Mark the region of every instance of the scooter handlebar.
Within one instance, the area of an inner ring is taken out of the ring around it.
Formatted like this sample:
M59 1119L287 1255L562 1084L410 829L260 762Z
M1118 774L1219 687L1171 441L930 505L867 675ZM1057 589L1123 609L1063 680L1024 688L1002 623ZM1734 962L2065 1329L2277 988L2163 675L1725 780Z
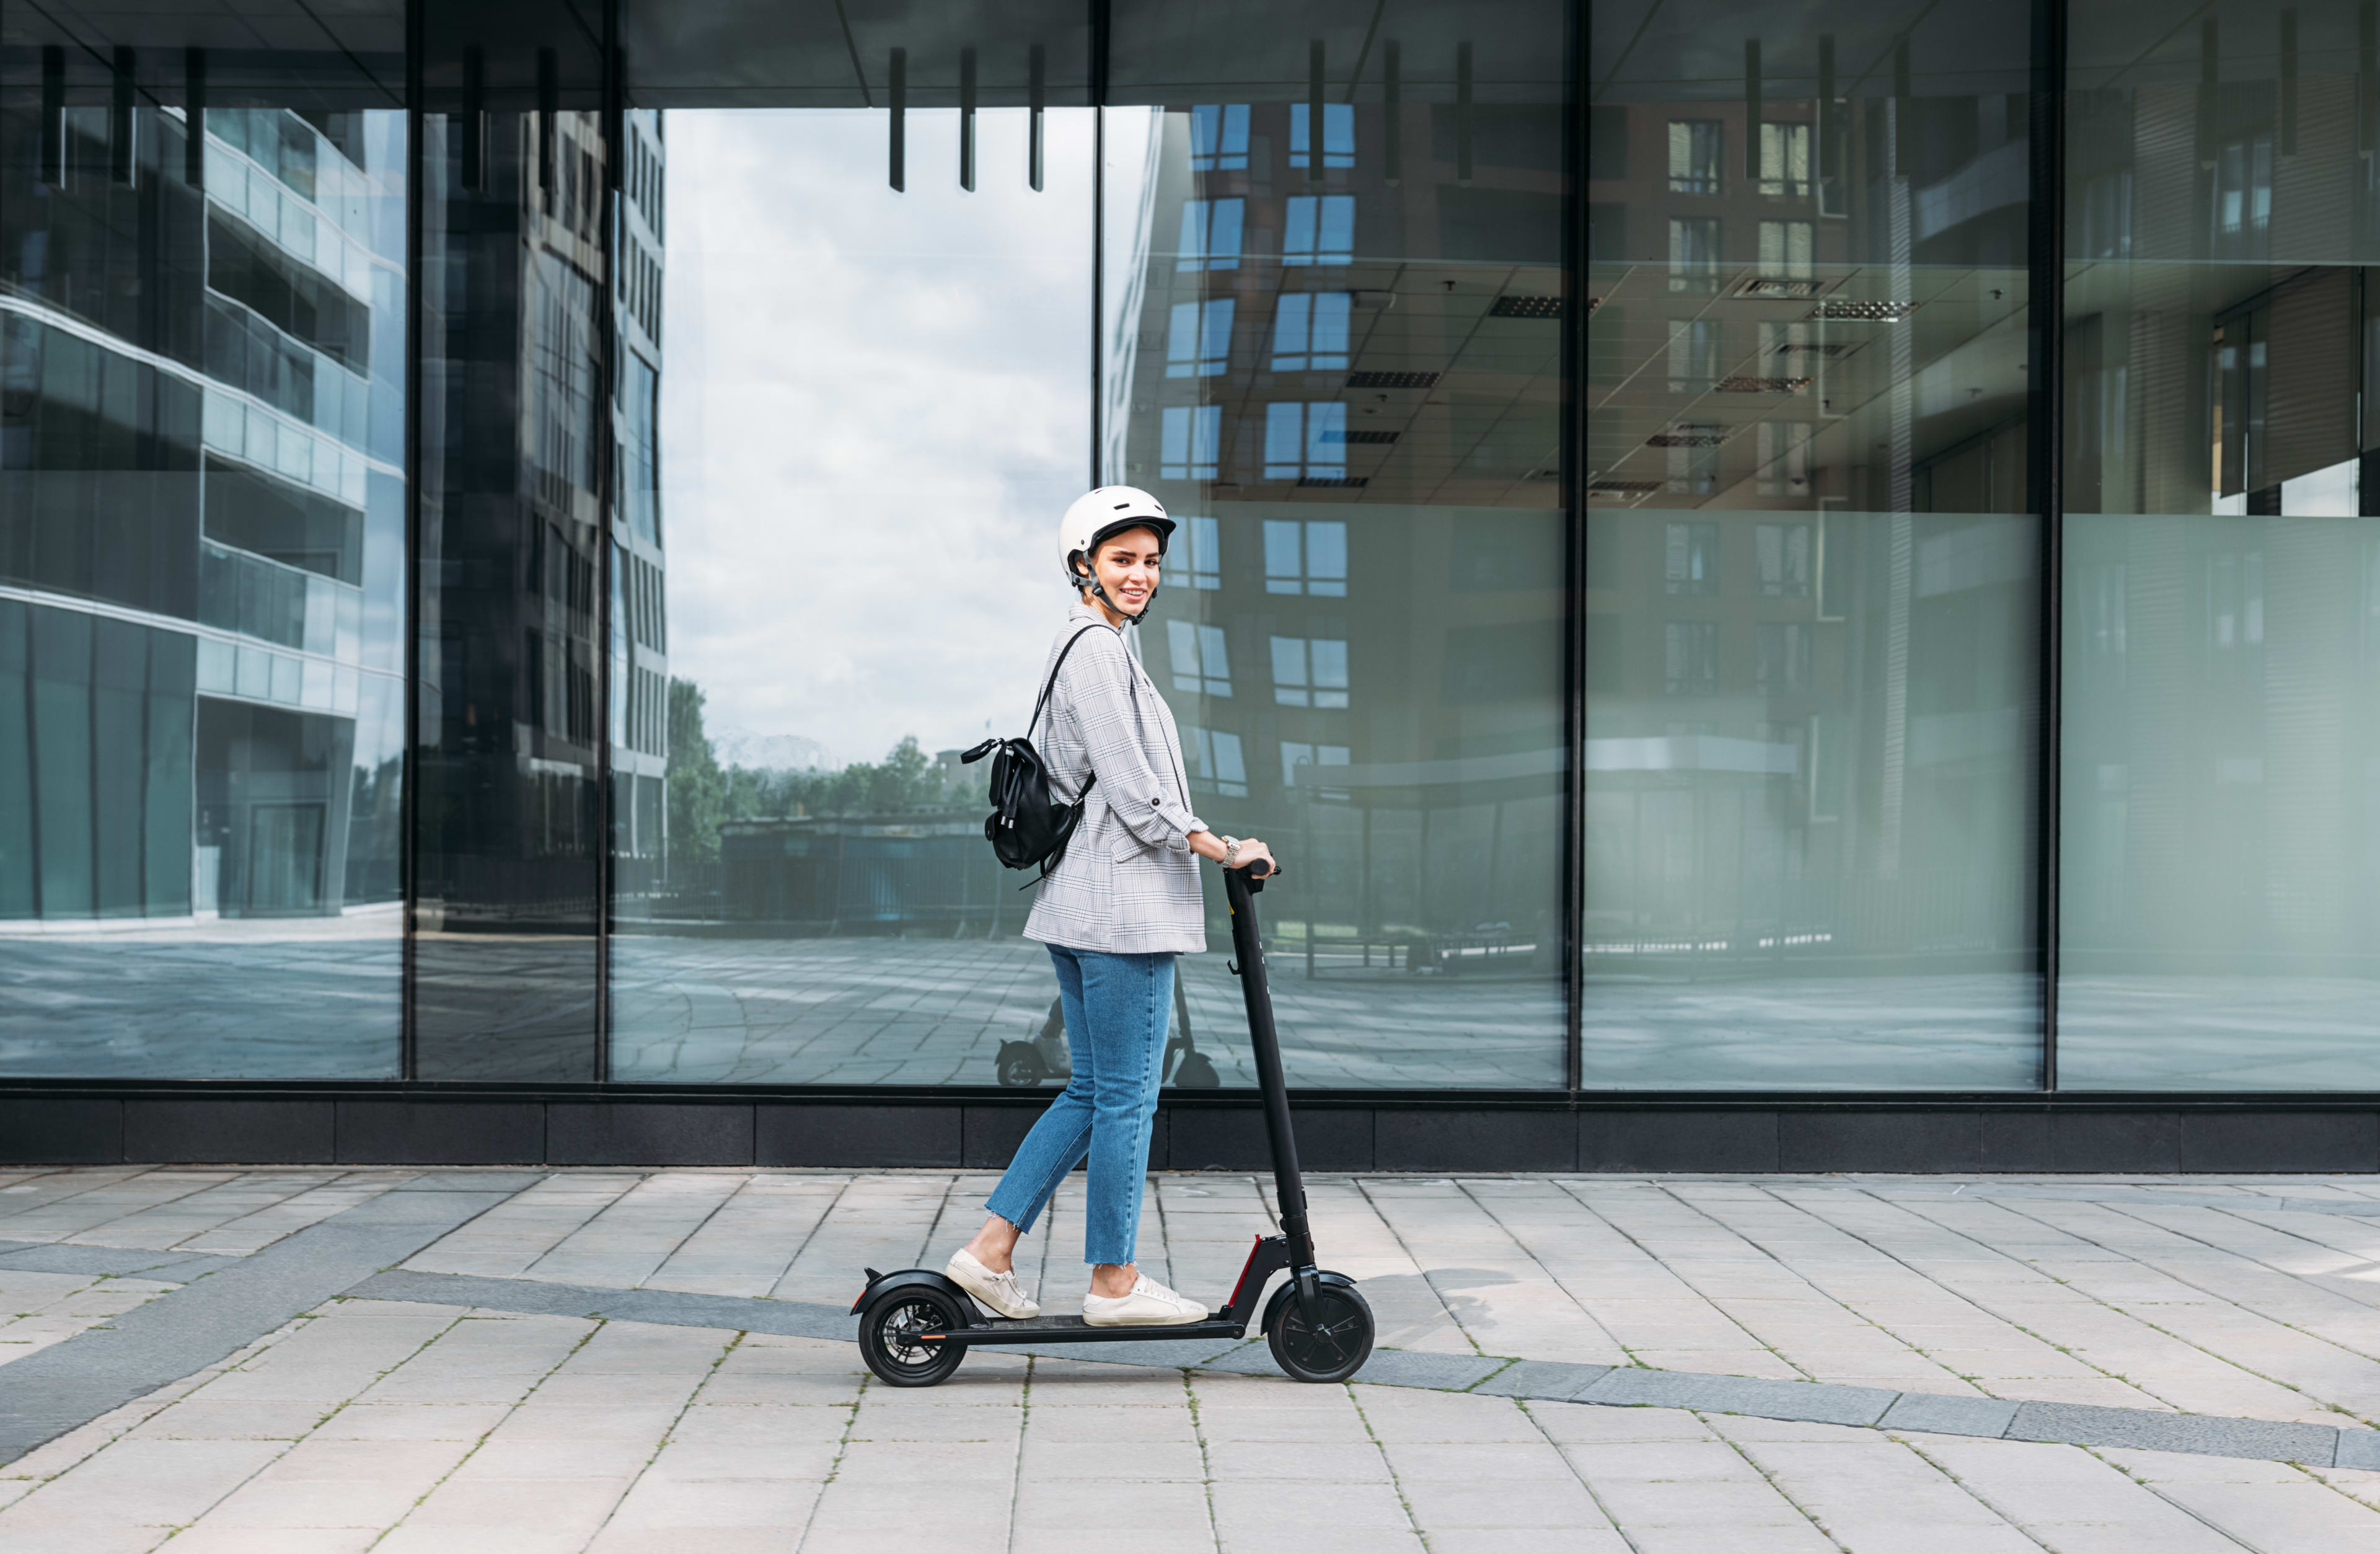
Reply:
M1265 879L1274 871L1274 866L1269 860L1258 858L1243 866L1223 871L1227 898L1234 902L1249 898L1263 889Z

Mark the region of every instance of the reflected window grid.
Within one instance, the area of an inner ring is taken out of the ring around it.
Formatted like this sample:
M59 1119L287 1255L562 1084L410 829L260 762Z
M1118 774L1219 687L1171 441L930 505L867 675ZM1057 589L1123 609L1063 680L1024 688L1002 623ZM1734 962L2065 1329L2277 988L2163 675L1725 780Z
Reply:
M1342 370L1349 365L1350 324L1353 298L1349 293L1285 293L1279 297L1276 307L1270 367L1273 371Z
M1173 619L1166 622L1173 688L1182 691L1225 698L1232 697L1231 669L1225 630L1220 625Z
M1327 169L1354 167L1355 164L1355 109L1352 103L1325 103L1323 164ZM1311 165L1310 140L1311 105L1302 102L1290 104L1290 167L1305 169Z
M1352 195L1296 195L1285 200L1282 264L1293 267L1344 265L1353 260L1355 220L1355 197Z

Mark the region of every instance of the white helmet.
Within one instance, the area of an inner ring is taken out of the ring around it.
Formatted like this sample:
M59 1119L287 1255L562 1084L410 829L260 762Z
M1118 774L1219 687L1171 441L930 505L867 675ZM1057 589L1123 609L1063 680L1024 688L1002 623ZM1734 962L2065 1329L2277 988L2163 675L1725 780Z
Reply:
M1072 587L1084 588L1086 577L1076 567L1076 557L1087 557L1108 537L1129 528L1147 528L1157 535L1161 551L1167 547L1176 525L1157 498L1141 489L1120 485L1097 488L1072 503L1060 520L1061 560ZM1087 583L1096 596L1106 597L1094 577Z

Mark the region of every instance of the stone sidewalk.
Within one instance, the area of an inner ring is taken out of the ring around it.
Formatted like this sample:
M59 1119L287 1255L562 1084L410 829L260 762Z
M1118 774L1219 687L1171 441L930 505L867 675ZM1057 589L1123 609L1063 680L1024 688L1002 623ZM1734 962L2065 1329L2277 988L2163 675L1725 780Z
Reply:
M1302 1388L1273 1374L1261 1348L1057 1354L975 1354L943 1388L903 1392L872 1381L845 1337L860 1268L937 1263L976 1220L988 1177L945 1172L222 1170L0 1172L0 1554L625 1551L1005 1549L1776 1552L2379 1550L2380 1402L2380 1178L1314 1177L1310 1186L1325 1262L1360 1279L1380 1318L1382 1352L1354 1385ZM1223 1291L1268 1216L1257 1181L1240 1175L1155 1177L1144 1221L1145 1264L1194 1293ZM1045 1303L1062 1311L1081 1293L1079 1178L1025 1246Z

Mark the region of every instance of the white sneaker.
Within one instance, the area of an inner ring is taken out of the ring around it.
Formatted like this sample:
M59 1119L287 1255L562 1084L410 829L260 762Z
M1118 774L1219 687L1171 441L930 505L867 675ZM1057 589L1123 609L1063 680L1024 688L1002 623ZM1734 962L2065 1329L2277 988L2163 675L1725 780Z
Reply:
M1201 1321L1208 1316L1208 1308L1175 1293L1141 1274L1126 1297L1105 1297L1087 1293L1083 1303L1084 1321L1089 1326L1181 1325Z
M1038 1303L1024 1294L1013 1270L994 1273L964 1247L955 1253L945 1267L945 1275L1003 1318L1031 1318L1040 1314Z

